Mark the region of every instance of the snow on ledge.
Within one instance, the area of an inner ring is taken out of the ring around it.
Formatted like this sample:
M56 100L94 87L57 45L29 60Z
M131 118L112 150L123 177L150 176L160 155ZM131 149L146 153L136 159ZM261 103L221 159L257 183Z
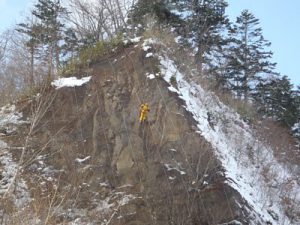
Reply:
M153 74L151 74L147 73L146 75L148 79L151 79L149 80L155 79L155 75Z
M152 57L153 57L153 53L147 53L145 57L147 58Z
M180 93L175 87L171 86L169 86L168 89L172 92L174 92L180 94Z
M86 83L90 81L91 77L92 76L87 76L89 77L84 77L80 79L79 79L75 77L62 78L55 80L51 83L51 85L56 87L56 89L58 89L64 87L70 87L81 86Z

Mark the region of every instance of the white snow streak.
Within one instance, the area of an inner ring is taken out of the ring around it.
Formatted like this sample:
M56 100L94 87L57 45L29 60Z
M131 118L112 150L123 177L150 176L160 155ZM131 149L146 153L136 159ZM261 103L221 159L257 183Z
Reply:
M153 57L153 53L149 52L151 53L147 53L145 56L146 58Z
M274 224L292 224L286 216L281 201L282 196L276 185L285 184L287 180L295 180L294 175L278 162L273 155L272 150L256 139L248 125L242 121L237 113L222 103L210 92L201 88L198 84L186 81L172 60L165 56L160 58L161 71L165 80L170 83L170 77L176 76L178 90L171 86L168 89L178 93L180 98L184 100L186 104L186 109L191 112L198 125L199 132L206 140L210 142L215 149L218 156L227 172L226 176L231 179L230 185L240 193L254 210L258 214L266 221L270 221ZM296 200L300 203L299 186L295 181L291 187ZM265 168L268 168L274 176L268 177L271 181L266 183L261 171ZM213 118L217 118L214 124L208 122L208 113L213 114ZM257 154L256 158L253 162L249 158L250 150ZM272 212L279 216L278 221L271 217ZM169 165L164 165L169 169L175 169ZM266 188L273 184L275 188ZM253 225L257 223L253 220ZM256 216L258 221L261 220Z
M172 86L168 87L168 89L172 92L174 92L179 94L180 93L177 89Z
M78 158L75 159L76 162L81 163L88 161L91 157L92 156L88 156L82 159Z
M153 74L148 73L146 74L147 78L151 80L155 78L155 75Z
M165 164L164 164L168 171L173 171L171 170L179 172L181 175L185 175L186 173L186 172L182 170L180 164L177 163L177 165Z
M13 181L14 176L17 170L17 164L13 161L11 153L4 151L0 147L0 154L1 152L0 159L1 170L0 191L0 196L6 193L8 190ZM22 207L26 204L31 201L28 191L27 185L26 184L24 180L20 178L19 177L15 185L14 198L14 202L17 207Z
M6 150L9 147L6 142L0 140L0 196L5 194L12 185L15 190L13 197L14 202L17 207L22 207L31 200L29 194L27 186L25 182L22 178L18 178L14 185L12 182L16 173L18 165L14 161L11 153ZM12 132L16 129L15 125L26 123L28 121L21 120L22 116L22 113L16 111L15 105L8 105L0 108L0 128L4 128L9 135Z

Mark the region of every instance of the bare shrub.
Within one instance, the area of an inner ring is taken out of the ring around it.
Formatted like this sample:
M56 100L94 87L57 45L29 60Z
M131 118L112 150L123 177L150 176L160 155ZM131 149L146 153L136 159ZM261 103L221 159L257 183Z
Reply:
M272 147L272 148L277 159L278 159L285 162L289 162L294 164L299 165L300 161L300 157L296 155L294 150L296 149L296 141L292 136L287 128L281 125L280 124L269 119L264 119L256 128L257 136L259 136L264 142L265 143Z
M68 19L71 23L75 27L78 34L82 39L87 38L91 38L96 41L101 41L113 38L117 33L121 31L125 24L125 18L131 6L132 5L128 6L125 1L115 0L102 0L94 1L74 0L70 0L69 7L72 13Z

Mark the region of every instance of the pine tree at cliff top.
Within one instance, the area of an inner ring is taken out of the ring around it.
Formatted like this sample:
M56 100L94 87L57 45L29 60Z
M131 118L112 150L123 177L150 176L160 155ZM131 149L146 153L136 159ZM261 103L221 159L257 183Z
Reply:
M287 76L283 76L282 78L279 77L275 79L269 80L265 82L261 82L256 86L256 90L254 98L259 106L259 111L268 117L270 117L275 120L280 122L290 128L297 122L298 116L297 101L297 97L296 93L293 89L293 86Z
M62 38L62 29L64 25L61 21L63 16L67 14L66 9L60 5L60 1L50 0L38 0L37 4L35 4L35 7L32 13L39 20L39 24L42 29L41 43L47 48L47 53L49 72L49 76L51 76L53 72L52 63L53 59L54 59L57 69L60 65L60 48L59 43Z
M262 73L271 73L275 66L275 64L269 61L273 53L270 51L266 51L265 48L270 46L271 43L265 40L262 34L262 28L259 27L259 20L252 15L248 10L244 10L241 14L237 19L236 23L230 33L233 43L230 49L230 53L228 56L229 63L228 64L228 71L229 75L232 79L232 89L237 93L239 97L243 96L247 100L252 89L253 83L259 81L259 75Z
M195 59L198 66L199 72L201 75L203 72L203 68L207 61L206 56L211 54L215 50L219 48L220 50L225 40L223 39L222 32L226 27L228 23L228 19L225 15L225 9L228 5L226 1L222 0L194 0L192 1L186 1L187 8L190 12L187 18L187 25L189 28L187 36L193 41L197 50L196 52Z
M26 47L28 48L30 55L30 71L29 84L32 88L34 85L34 76L35 78L34 72L35 68L34 67L35 63L35 59L38 55L39 50L38 48L40 47L42 31L41 26L36 23L32 21L24 23L22 23L18 24L16 30L21 33L25 34L28 38L26 42Z

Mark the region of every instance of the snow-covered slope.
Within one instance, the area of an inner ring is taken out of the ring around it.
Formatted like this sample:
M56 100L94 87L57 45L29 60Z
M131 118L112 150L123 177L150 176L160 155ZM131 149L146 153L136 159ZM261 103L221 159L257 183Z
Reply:
M27 185L24 179L20 178L16 183L15 180L15 176L18 168L18 164L13 160L13 156L9 150L10 146L2 140L0 140L0 178L1 176L0 183L0 198L7 197L12 190L15 193L12 195L14 204L17 208L22 208L26 204L31 201ZM0 135L4 135L2 133L4 130L6 134L11 134L17 129L17 125L19 125L28 122L22 120L22 113L17 112L15 105L8 105L0 108L0 129L1 127ZM20 146L19 150L21 151L22 149ZM4 209L0 209L0 211Z
M255 134L255 131L245 123L235 111L221 102L214 93L204 89L198 84L192 81L187 81L184 74L180 72L177 66L166 51L156 55L160 62L161 75L170 84L169 90L176 93L185 103L185 107L193 116L197 123L198 129L198 133L204 137L215 148L215 153L222 163L226 171L227 182L236 190L239 192L249 205L248 211L253 225L260 223L270 222L273 224L295 224L300 221L293 221L287 217L287 213L299 212L300 196L299 192L300 188L297 182L297 177L294 172L297 168L288 168L277 161L273 154L271 147L262 142ZM149 52L150 47L146 49L147 43L154 43L155 41L149 39L144 41L143 48ZM170 81L171 77L176 78L177 83L176 87L172 85Z

